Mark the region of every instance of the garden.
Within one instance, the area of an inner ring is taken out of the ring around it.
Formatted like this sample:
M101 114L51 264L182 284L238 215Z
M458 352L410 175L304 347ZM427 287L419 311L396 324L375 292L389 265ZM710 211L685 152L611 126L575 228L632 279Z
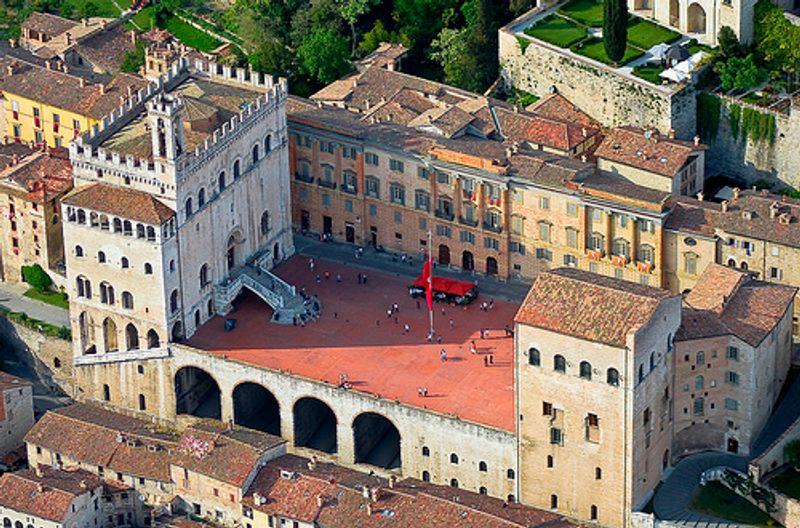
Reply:
M777 526L775 522L765 513L757 507L721 483L717 482L709 482L699 487L691 499L687 509L695 512L731 521L736 523L759 527Z
M570 0L554 13L549 15L523 31L527 35L598 61L608 65L613 64L606 53L602 38L599 35L599 30L603 25L603 4L597 0ZM629 15L627 21L627 45L623 56L618 64L626 64L644 55L647 50L660 43L672 43L682 38L680 34L672 30L636 16Z
M129 22L132 27L141 31L146 31L155 26L165 29L184 44L200 51L211 52L222 44L222 41L190 24L182 18L191 19L202 27L211 26L207 28L214 33L214 27L206 22L204 24L194 20L193 15L181 13L181 18L174 11L159 13L153 5L141 9Z

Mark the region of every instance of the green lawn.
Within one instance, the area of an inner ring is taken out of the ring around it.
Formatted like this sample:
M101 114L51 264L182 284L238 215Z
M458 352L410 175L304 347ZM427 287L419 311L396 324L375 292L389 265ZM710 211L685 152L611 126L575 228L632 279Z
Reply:
M146 31L152 28L152 13L154 8L151 5L140 10L136 15L131 18L132 23L133 22L144 31Z
M222 44L219 40L203 32L175 16L171 16L166 23L166 29L179 40L185 44L200 51L209 52L215 49Z
M121 11L112 0L91 0L91 3L95 5L97 9L95 16L112 18L116 18L121 15ZM126 0L122 0L119 4L123 6L127 3Z
M647 64L634 67L632 73L636 76L654 84L659 85L662 83L662 78L658 76L665 69L660 64L654 65Z
M789 497L800 500L800 472L789 469L780 475L770 480L769 483L772 487Z
M610 60L606 54L603 41L600 39L592 38L572 48L574 52L606 64L611 64ZM619 64L625 64L643 55L644 52L628 45L622 58Z
M568 48L586 36L586 30L575 23L558 15L552 14L536 23L535 25L525 30L525 33L530 36L563 48Z
M680 34L676 32L646 20L636 17L631 17L628 26L628 42L637 47L647 50L655 45L663 42L668 44L680 39Z
M40 292L34 288L29 288L24 294L24 296L50 304L68 310L69 306L66 294L59 292Z
M595 0L571 0L557 11L558 12L590 27L601 27L603 24L603 5Z
M764 527L777 525L770 517L749 502L718 482L710 482L706 485L698 487L688 506L689 509L698 513L705 514L732 521L738 523Z

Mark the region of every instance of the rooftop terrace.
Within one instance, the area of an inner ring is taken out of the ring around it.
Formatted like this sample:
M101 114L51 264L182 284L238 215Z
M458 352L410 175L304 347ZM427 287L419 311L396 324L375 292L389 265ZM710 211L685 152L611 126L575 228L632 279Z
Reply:
M325 261L317 261L314 272L310 271L307 258L294 257L277 268L276 273L285 280L319 297L323 308L322 318L304 327L270 324L272 310L253 294L241 295L232 316L238 320L234 331L224 331L224 318L216 317L204 325L189 341L189 345L239 361L337 385L340 374L346 373L355 390L435 412L454 415L462 419L509 431L514 430L513 389L513 338L505 337L504 326L511 325L518 306L512 303L496 301L489 312L480 311L479 304L490 299L483 296L466 308L435 304L436 327L442 338L441 344L427 342L428 316L423 299L420 308L407 292L410 279ZM356 284L359 271L368 274L367 286ZM397 321L386 313L393 303L398 303ZM418 387L428 387L427 399L416 394ZM489 339L480 339L481 327L489 329ZM470 354L470 342L475 339L478 354ZM483 360L492 354L493 364L485 367ZM442 347L446 350L447 361L439 360ZM404 324L409 324L410 332L404 335Z

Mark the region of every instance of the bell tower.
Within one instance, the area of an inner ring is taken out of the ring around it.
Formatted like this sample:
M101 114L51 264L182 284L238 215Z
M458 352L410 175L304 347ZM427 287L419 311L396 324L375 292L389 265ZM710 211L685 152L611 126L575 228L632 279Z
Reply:
M172 96L168 94L160 94L147 103L148 117L151 132L153 159L160 159L173 163L178 159L184 150L185 140L183 126L183 102L181 98Z

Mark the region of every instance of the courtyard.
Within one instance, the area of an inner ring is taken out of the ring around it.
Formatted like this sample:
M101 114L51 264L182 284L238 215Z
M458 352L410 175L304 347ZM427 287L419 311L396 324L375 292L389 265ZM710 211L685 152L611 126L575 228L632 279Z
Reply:
M514 431L513 390L513 338L505 336L504 326L512 326L518 305L483 295L466 308L435 304L435 327L442 344L427 341L428 313L424 302L409 297L408 288L414 279L317 259L313 273L306 257L295 256L277 268L275 274L309 295L317 295L322 305L321 318L304 326L271 324L272 310L254 294L243 293L227 318L215 317L204 325L188 342L190 346L238 361L339 386L345 374L349 389L508 431ZM226 318L237 319L232 331L225 331ZM490 311L481 311L479 303L494 301ZM367 284L357 284L358 273L367 274ZM390 316L386 313L396 302L399 310ZM482 327L488 331L487 339L479 338ZM476 343L477 353L469 352L472 339ZM427 397L417 393L420 388L427 388ZM444 348L446 359L440 357Z

